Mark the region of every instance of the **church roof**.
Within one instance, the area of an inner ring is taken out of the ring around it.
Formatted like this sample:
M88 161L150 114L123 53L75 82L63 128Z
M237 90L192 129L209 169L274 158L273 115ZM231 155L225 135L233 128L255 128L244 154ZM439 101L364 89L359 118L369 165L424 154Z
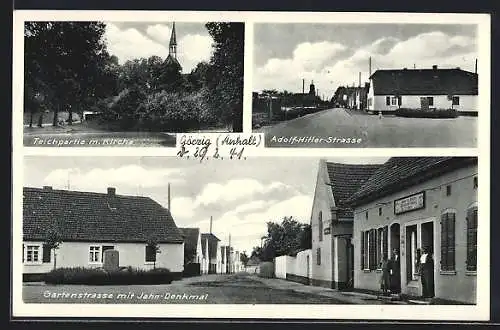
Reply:
M175 22L173 24L170 40L169 44L170 46L177 45L176 39Z

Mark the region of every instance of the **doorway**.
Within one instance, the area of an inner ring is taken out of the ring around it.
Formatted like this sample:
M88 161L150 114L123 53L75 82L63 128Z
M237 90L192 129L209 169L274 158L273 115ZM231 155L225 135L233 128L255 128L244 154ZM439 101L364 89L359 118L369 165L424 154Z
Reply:
M390 244L389 248L390 252L389 256L391 260L391 273L390 278L391 292L397 293L401 293L401 266L400 262L401 258L400 243L400 224L395 223L390 226L389 234Z
M419 258L417 248L417 225L406 226L406 248L405 252L406 256L406 278L407 282L411 281L416 280L417 270L417 261Z
M432 259L430 260L434 260L434 225L432 221L421 224L421 244L422 250L427 247L428 252ZM433 261L429 267L430 268L423 268L423 276L426 276L426 283L428 283L428 288L430 292L434 292L434 282L435 264ZM422 295L424 293L422 287Z

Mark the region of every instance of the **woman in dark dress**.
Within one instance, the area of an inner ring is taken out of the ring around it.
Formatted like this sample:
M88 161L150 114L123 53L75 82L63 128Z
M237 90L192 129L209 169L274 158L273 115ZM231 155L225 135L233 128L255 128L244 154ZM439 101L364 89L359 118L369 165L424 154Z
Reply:
M426 246L423 250L423 253L420 258L420 274L422 286L422 292L423 298L430 298L434 297L434 263L431 252L429 254L429 250Z
M400 280L400 261L399 252L397 249L393 249L393 251L390 263L390 280L391 288L390 286L391 293L400 293L400 287L401 289Z

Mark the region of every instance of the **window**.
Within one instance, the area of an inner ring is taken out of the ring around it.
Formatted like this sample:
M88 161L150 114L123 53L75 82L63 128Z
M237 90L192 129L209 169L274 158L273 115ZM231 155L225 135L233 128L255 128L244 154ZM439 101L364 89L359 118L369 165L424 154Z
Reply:
M382 209L383 208L379 207L378 212L379 216L383 215L382 214Z
M322 211L320 211L318 217L318 221L319 221L318 225L319 235L319 241L322 241L323 239L323 228L322 215Z
M317 248L316 256L317 258L317 265L321 265L321 248Z
M446 196L450 196L451 194L451 185L447 185L446 188Z
M96 263L100 261L100 246L90 246L89 251L89 262Z
M365 231L363 234L364 240L364 244L363 248L364 252L364 261L363 263L364 269L369 269L369 231Z
M477 189L478 185L478 180L477 176L473 178L473 188L476 189Z
M156 260L156 252L154 246L148 245L145 248L145 261L148 262L155 262Z
M466 217L467 223L467 265L466 269L469 271L477 271L477 206L473 206L467 210L467 219Z
M441 270L446 271L455 271L455 212L451 210L447 210L446 212L441 215Z
M459 96L453 96L452 99L452 105L460 105L460 101Z
M360 246L360 250L361 254L360 263L361 269L363 270L365 266L365 240L364 233L365 232L361 231L360 236L361 242L359 246Z
M430 106L434 106L433 97L427 97L428 105Z
M39 255L40 246L36 245L27 245L26 248L26 262L31 263L36 263L40 262Z
M369 233L369 270L373 270L377 269L377 259L376 238L376 231L375 229L371 229Z
M401 97L399 96L386 96L386 105L389 106L397 106L401 104Z
M390 96L386 96L386 105L389 106L391 105L391 97Z
M42 262L45 263L50 263L51 261L51 250L45 243L42 248Z
M383 230L384 229L381 228L377 229L377 269L379 269L381 265L383 254Z

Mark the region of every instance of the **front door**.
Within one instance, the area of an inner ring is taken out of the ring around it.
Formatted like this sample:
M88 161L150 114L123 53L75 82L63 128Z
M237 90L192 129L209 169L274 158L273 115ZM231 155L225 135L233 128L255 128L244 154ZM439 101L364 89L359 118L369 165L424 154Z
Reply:
M429 295L433 296L434 290L434 275L435 271L434 252L434 230L433 221L421 223L421 242L422 252L426 247L428 250L428 252L431 258L428 258L429 263L427 267L423 267L421 276L425 277L422 283L426 285L429 292L425 295ZM421 294L424 295L424 289L422 286L422 290Z
M424 110L429 110L429 99L426 97L420 97L421 109Z

